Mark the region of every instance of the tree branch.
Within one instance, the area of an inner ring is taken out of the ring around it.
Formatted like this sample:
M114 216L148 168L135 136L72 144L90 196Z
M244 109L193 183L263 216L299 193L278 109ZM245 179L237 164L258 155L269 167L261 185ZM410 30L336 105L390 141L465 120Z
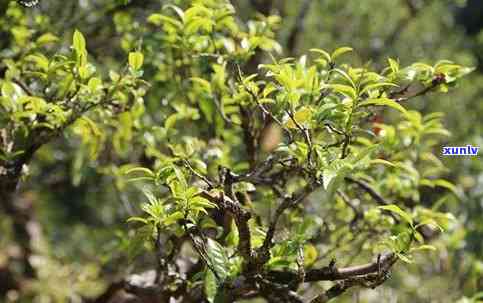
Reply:
M404 102L416 97L425 95L440 85L445 83L445 79L443 75L437 75L432 81L432 82L429 86L425 87L411 95L407 96L403 96L395 99L396 102Z
M13 80L12 78L12 82L13 82L21 87L24 92L29 96L33 96L34 95L27 85L26 85L22 82L19 80L14 78Z
M370 185L363 181L355 179L351 177L345 177L345 180L351 183L353 183L357 185L362 189L368 193L378 204L383 205L387 205L392 204L388 201L380 194L370 186Z
M242 207L239 203L223 193L214 193L206 191L201 191L200 196L216 204L219 208L232 214L236 223L239 234L239 250L241 255L247 264L247 268L250 268L253 262L251 246L251 237L250 230L248 225L248 221L251 217L251 214Z
M354 266L342 268L337 268L334 262L322 268L306 270L305 273L305 282L328 281L333 281L342 280L359 276L364 276L369 274L380 273L381 271L388 270L394 263L397 259L394 253L386 253L381 255L374 261L370 263ZM271 280L286 284L290 283L298 278L298 273L294 271L270 271L267 277Z

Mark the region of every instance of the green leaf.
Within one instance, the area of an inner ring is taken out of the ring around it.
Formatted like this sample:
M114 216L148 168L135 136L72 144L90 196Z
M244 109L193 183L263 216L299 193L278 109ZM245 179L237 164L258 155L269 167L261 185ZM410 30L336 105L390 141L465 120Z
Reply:
M277 257L273 257L267 262L267 266L271 268L280 267L288 267L290 266L292 262L288 260L287 261L284 257L278 256Z
M398 253L396 254L398 258L404 262L410 264L414 262L409 258L411 257L401 254Z
M47 33L42 35L38 38L37 37L36 43L41 46L47 44L51 43L56 42L60 39L59 38L51 33Z
M329 166L324 169L323 174L323 183L324 189L328 190L331 185L331 184L335 178L341 174L345 175L347 172L351 167L347 160L345 159L337 159L332 162Z
M186 190L185 195L188 198L193 198L198 195L198 194L200 191L201 190L196 187L191 187Z
M198 32L211 33L214 25L214 23L212 20L205 18L201 18L197 17L197 18L192 20L189 22L187 22L187 26L185 26L185 33L189 35L194 34Z
M235 223L232 219L230 231L226 237L226 243L224 243L228 246L230 246L234 247L238 245L239 241L239 233Z
M353 160L350 162L357 166L363 159L372 154L378 150L379 150L381 146L378 144L374 144L363 148L358 151L357 155L351 157Z
M327 62L331 62L332 60L331 55L327 52L321 49L312 48L311 50L310 48L310 52L313 52L321 54Z
M17 91L16 86L17 88L17 85L9 81L2 81L1 91L0 91L2 96L4 97L8 97L13 99L16 98Z
M458 196L458 193L456 188L453 184L446 180L442 179L436 179L438 180L433 180L433 184L436 186L442 187L447 189L451 191L456 195Z
M348 159L337 159L332 162L329 166L324 169L322 175L324 188L327 192L327 199L331 200L336 191L340 186L346 176L353 170L353 166L350 164Z
M101 79L97 77L94 77L89 80L87 86L88 84L89 89L93 92L95 91L102 86L102 81Z
M175 174L176 178L180 183L180 186L181 184L183 190L185 191L188 189L188 185L185 177L181 169L174 165L172 165L173 170Z
M343 70L338 68L335 68L333 71L339 74L349 82L354 89L357 87L357 86L354 81L348 73Z
M342 47L337 49L332 53L331 58L332 56L332 60L334 60L338 57L348 52L352 52L353 50L352 48L348 47Z
M304 247L304 262L306 266L309 266L316 262L318 256L318 252L315 246L311 244L306 244Z
M89 70L87 66L88 65L81 65L80 67L79 65L78 71L79 75L81 78L82 79L86 79L88 78L90 73L89 74Z
M140 217L131 217L127 219L127 221L128 223L133 222L140 222L146 224L148 223L148 220L144 218Z
M86 52L86 41L82 33L76 29L73 36L73 47L77 54L85 54Z
M130 52L128 58L129 64L134 70L138 70L142 67L144 59L144 55L140 52Z
M360 103L359 104L360 107L365 106L371 105L384 106L388 106L397 110L406 115L407 115L407 110L398 103L395 101L388 98L378 98L376 99L369 99L364 101Z
M181 22L175 19L164 15L158 14L153 14L148 17L148 22L159 26L160 25L164 22L170 24L174 26L178 29L181 29L183 25L182 24Z
M415 230L414 233L414 238L415 238L417 242L422 243L424 243L424 239L420 232L419 232Z
M310 120L312 115L312 111L310 107L304 107L297 111L293 116L295 120L298 124L304 126L308 120L309 122ZM293 119L289 118L286 123L286 127L293 129L297 128L297 126Z
M333 90L333 91L344 95L353 99L355 99L357 96L356 90L352 87L347 85L339 84L330 84L326 86L330 88Z
M190 80L200 85L207 93L211 93L211 91L212 91L210 82L202 78L196 77L191 77Z
M29 61L35 63L37 67L41 69L43 71L47 71L49 68L49 60L42 54L32 54L25 57L26 62L27 61Z
M204 286L204 291L207 299L210 303L214 303L214 300L217 292L218 286L214 273L210 270L205 271Z
M432 227L437 228L440 232L444 232L443 226L442 228L434 219L428 218L430 219L425 219L419 223L415 226L415 229L417 229L421 226L428 225Z
M212 208L216 208L217 206L216 204L211 202L206 199L199 196L195 197L194 197L189 201L193 206L193 207Z
M399 72L399 64L396 60L389 58L388 57L388 61L392 72L396 74L397 73Z
M183 218L184 218L184 214L180 211L178 211L169 215L169 216L164 219L163 224L165 224L167 226L177 222L179 220Z
M382 159L374 159L369 161L370 164L380 164L392 167L396 167L396 165L389 161Z
M431 245L420 245L420 246L413 248L410 249L410 252L416 251L420 251L425 250L435 251L437 250L435 246Z
M120 77L120 75L114 71L109 71L109 77L112 81L117 82L115 81L119 81Z
M144 172L147 176L155 178L155 173L149 169L148 168L140 167L134 167L136 168L132 168L126 171L125 174L130 174L134 172Z
M175 124L178 119L178 114L176 113L172 114L164 121L164 128L168 129L168 130L174 127Z
M407 222L412 226L413 226L413 221L411 215L404 211L396 205L394 204L390 204L392 205L388 205L380 206L377 208L385 210L390 211L397 214L403 219Z
M208 237L207 242L207 252L209 260L218 277L223 280L228 276L229 272L229 260L224 247L222 246L216 241Z

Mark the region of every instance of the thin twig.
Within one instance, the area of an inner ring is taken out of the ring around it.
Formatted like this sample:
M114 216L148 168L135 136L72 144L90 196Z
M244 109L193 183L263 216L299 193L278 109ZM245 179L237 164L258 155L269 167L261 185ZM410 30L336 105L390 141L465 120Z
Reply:
M19 80L14 78L13 80L12 78L12 82L13 82L21 87L24 92L29 96L33 96L34 95L32 91L28 88L28 86L24 84L24 83Z
M378 204L383 205L387 205L392 204L388 201L380 194L367 183L363 181L355 179L351 177L345 177L345 180L351 183L353 183L357 185L362 189L368 193Z
M313 151L312 140L311 141L309 130L305 127L304 127L296 120L294 115L291 111L286 109L286 112L289 116L292 121L296 126L302 133L304 136L305 141L308 147L307 159L309 164L309 167L313 167L312 155Z
M185 220L182 224L186 234L188 234L192 243L194 248L197 252L200 257L206 265L212 272L217 280L221 282L221 278L219 276L217 272L211 263L208 257L206 250L196 239L194 234L192 230L194 228L188 228ZM200 232L199 236L201 236L203 240L203 242L206 242L203 235Z
M398 98L394 100L397 102L404 102L414 98L420 96L424 95L428 93L440 85L444 83L444 78L443 80L439 80L435 79L429 86L425 87L419 91L409 96Z
M208 177L205 176L195 170L191 165L191 164L188 159L184 159L183 162L188 169L196 176L200 179L207 184L209 190L214 188L215 187L212 181L209 180Z

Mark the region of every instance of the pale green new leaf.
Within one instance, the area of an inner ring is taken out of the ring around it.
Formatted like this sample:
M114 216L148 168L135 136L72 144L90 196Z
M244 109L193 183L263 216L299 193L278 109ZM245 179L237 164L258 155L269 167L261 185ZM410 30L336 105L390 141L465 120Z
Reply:
M326 60L327 62L331 62L332 60L331 55L327 52L321 49L312 48L311 50L310 48L310 52L313 52L321 54Z
M388 61L391 69L394 74L395 72L395 74L399 72L399 63L395 60L391 58L388 58Z
M138 70L142 67L144 59L144 55L140 52L130 52L128 58L129 63L130 67L134 69L134 70Z
M180 211L178 211L171 214L164 219L163 224L167 226L177 222L179 220L183 218L184 218L184 214Z
M177 166L173 165L172 167L176 176L177 180L181 183L180 184L185 191L188 187L188 185L185 177L182 171Z
M144 218L140 217L131 217L127 219L127 221L128 223L133 222L140 222L144 224L148 224L148 220Z
M380 164L392 167L396 167L396 165L389 161L382 159L373 159L372 161L371 159L369 163L374 165L379 164Z
M347 85L339 84L329 84L331 85L327 85L327 87L331 88L333 91L344 95L353 99L355 99L357 96L356 90L352 87Z
M42 35L36 40L37 44L42 45L43 45L47 44L56 42L60 39L58 37L51 33L46 33Z
M443 187L451 191L456 195L458 195L457 188L451 183L450 182L443 179L436 179L438 180L433 180L433 184L436 186Z
M334 60L338 57L346 53L354 51L353 50L353 49L349 47L342 47L337 49L332 53L331 58L332 56L332 60Z
M130 174L136 172L142 172L146 174L148 176L153 178L155 177L155 173L149 169L148 168L140 167L135 167L126 171L125 174Z
M218 286L215 276L211 270L207 270L205 273L204 282L204 291L208 302L213 303L217 292Z
M172 25L178 29L181 29L183 25L182 24L181 22L173 18L160 14L153 14L149 16L147 20L148 22L157 25L161 25L162 23L163 22L168 23Z
M410 252L419 251L427 250L431 251L435 251L437 250L435 246L431 245L420 245L420 246L413 248L410 249Z
M398 258L404 262L410 264L414 262L409 258L411 257L401 254L396 254Z
M76 29L73 36L73 46L78 55L86 53L86 41L82 33Z
M379 210L380 209L386 210L397 214L412 226L413 224L413 220L411 215L400 208L396 205L394 204L389 205L379 206Z
M397 110L406 115L407 114L407 110L405 108L395 101L388 98L378 98L376 99L368 99L359 103L359 107L367 106L371 105L382 106L387 106Z
M343 70L338 68L335 68L334 71L335 72L339 74L349 82L353 88L356 88L356 85L354 81L348 73Z

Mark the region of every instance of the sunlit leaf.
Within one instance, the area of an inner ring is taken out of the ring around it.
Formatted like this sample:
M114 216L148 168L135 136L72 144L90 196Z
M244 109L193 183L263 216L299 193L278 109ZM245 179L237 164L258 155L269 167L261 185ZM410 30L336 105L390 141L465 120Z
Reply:
M304 107L296 112L293 116L294 119L290 118L289 117L285 125L289 128L293 128L291 129L297 128L296 121L299 125L303 126L306 125L306 121L310 121L312 114L312 109L308 107Z
M375 99L370 99L360 102L359 105L361 107L370 105L383 106L387 106L395 109L399 111L404 114L408 113L406 109L398 103L395 101L388 98L379 98Z
M77 53L78 54L82 54L86 53L86 41L82 33L76 29L73 36L73 45L74 49Z
M306 244L304 247L304 262L306 266L309 266L313 264L317 260L318 254L317 250L315 246L311 244Z
M418 251L428 250L431 251L435 251L437 250L435 246L431 245L421 245L417 247L415 247L410 249L411 252Z
M130 52L128 57L129 63L130 66L135 70L137 70L141 68L143 64L144 59L144 55L140 52Z
M349 47L342 47L337 49L331 54L332 61L333 60L334 60L338 57L348 52L354 51L353 50L353 49Z
M413 225L413 221L412 216L408 213L404 211L396 205L394 204L390 204L392 205L386 205L380 206L377 208L389 211L397 214L408 223L412 226Z

